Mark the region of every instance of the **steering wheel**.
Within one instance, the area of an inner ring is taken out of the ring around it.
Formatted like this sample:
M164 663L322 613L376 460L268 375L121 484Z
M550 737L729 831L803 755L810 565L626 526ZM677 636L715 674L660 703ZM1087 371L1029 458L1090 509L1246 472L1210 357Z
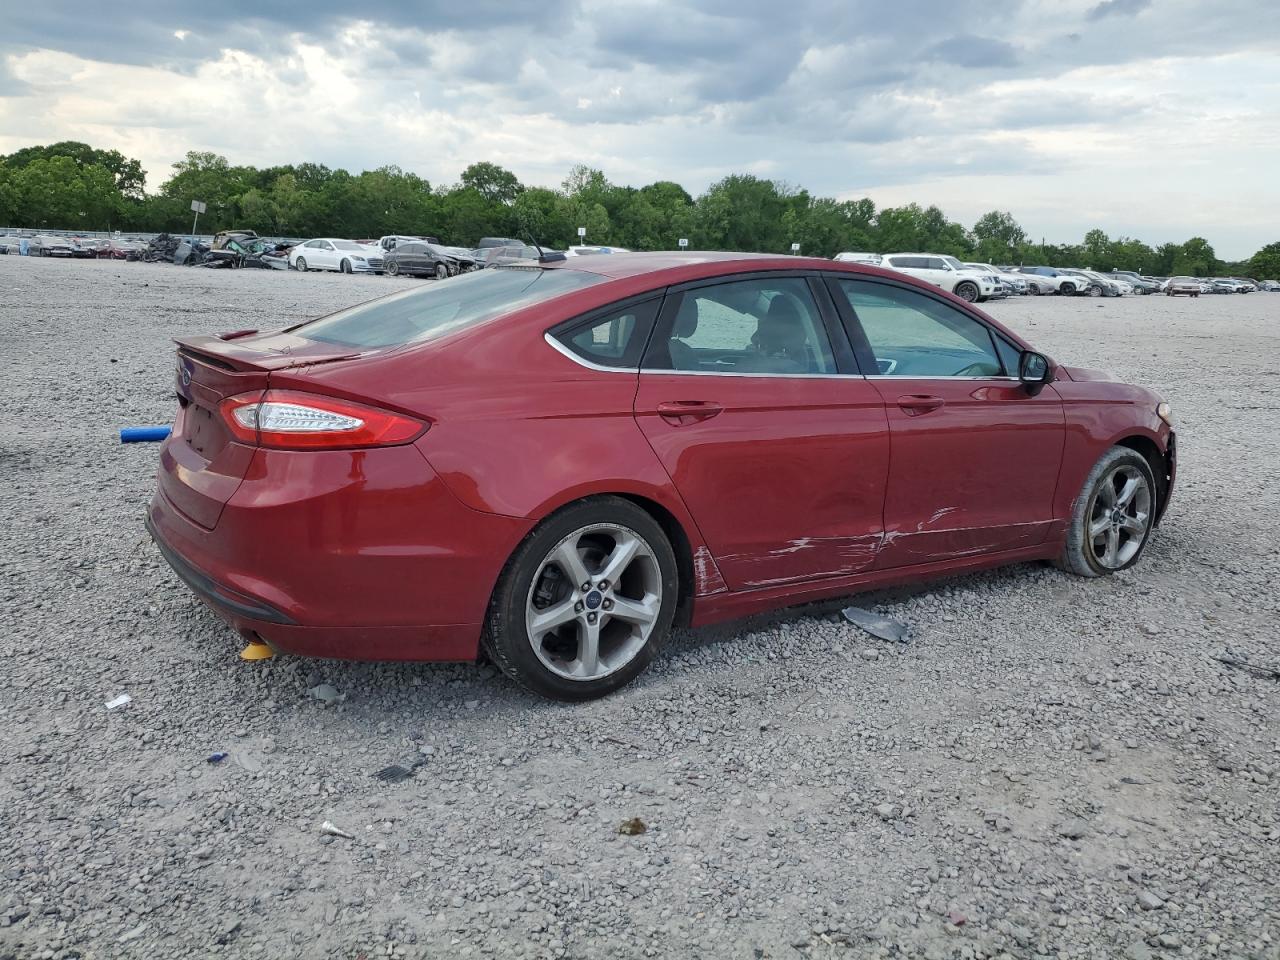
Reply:
M986 364L982 362L976 362L956 372L953 376L960 377L983 377L992 375L986 367Z

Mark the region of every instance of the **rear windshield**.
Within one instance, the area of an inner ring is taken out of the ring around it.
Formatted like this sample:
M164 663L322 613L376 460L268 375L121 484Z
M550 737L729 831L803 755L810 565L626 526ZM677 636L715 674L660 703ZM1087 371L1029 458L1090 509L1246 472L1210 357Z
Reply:
M431 339L605 281L605 277L583 271L563 269L517 269L497 267L440 281L365 303L292 329L294 334L321 342L364 348L390 347Z

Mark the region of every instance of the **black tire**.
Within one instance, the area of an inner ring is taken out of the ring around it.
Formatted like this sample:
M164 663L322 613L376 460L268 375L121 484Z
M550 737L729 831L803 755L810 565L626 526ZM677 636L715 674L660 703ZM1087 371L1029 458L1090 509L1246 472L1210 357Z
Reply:
M1041 296L1041 291L1038 284L1029 284L1029 293L1033 296Z
M308 268L304 257L299 256L295 262L295 269L300 272L306 272Z
M340 272L346 274L352 273L352 266L349 259L344 258L340 263Z
M1067 296L1071 296L1076 293L1076 289L1073 283L1068 282L1062 284L1059 288L1060 295Z
M600 496L569 505L546 519L520 544L504 568L491 599L482 639L484 650L498 668L530 690L545 697L572 702L600 698L628 684L646 668L660 650L669 632L677 605L679 580L675 554L661 526L645 511L628 500L612 496ZM638 653L616 672L595 680L571 680L548 669L535 653L526 624L526 604L545 557L561 541L579 529L597 523L615 524L637 535L648 544L657 563L662 589L660 609L650 636Z
M1155 519L1159 512L1159 490L1149 464L1142 455L1127 447L1117 446L1107 451L1098 461L1088 475L1074 504L1062 555L1054 562L1060 569L1084 577L1094 578L1109 575L1132 566L1141 558L1149 542ZM1088 534L1089 526L1101 519L1095 515L1100 508L1105 515L1106 510L1099 502L1103 486L1113 478L1118 470L1133 471L1140 475L1146 485L1149 496L1144 530L1133 555L1118 565L1108 566L1097 557L1095 547Z
M954 291L955 295L966 302L971 303L978 301L980 292L976 284L968 281L964 281L957 285Z
M1088 296L1093 297L1099 297L1103 296L1104 292L1103 288L1096 284L1091 284L1088 289Z
M436 264L435 269L435 275L437 279L448 279L449 273L447 265L441 262Z
M400 268L397 260L389 260L386 264L385 271L388 275L394 277L399 275Z

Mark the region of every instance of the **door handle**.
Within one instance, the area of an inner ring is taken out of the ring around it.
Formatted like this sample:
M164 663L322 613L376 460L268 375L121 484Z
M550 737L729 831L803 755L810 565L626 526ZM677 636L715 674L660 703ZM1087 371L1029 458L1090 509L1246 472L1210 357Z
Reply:
M723 407L715 402L707 401L664 401L657 404L657 412L662 418L673 425L681 426L710 419L722 412Z
M944 406L945 401L942 397L926 395L903 395L896 400L898 405L908 416L916 416L936 410Z

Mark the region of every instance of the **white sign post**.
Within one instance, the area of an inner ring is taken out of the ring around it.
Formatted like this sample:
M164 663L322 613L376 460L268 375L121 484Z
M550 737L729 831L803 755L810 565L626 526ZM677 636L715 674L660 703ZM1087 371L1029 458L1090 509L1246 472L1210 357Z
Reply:
M791 250L793 254L798 254L800 250L800 243L791 243Z
M586 233L586 228L581 226L577 227L577 233L579 238L579 242L582 243L584 240Z
M194 248L195 238L196 224L198 220L198 216L202 213L206 212L207 207L205 202L193 200L191 203L190 208L194 213L191 239L191 243Z
M678 245L682 250L688 248L689 240L686 238L680 238L678 241Z

